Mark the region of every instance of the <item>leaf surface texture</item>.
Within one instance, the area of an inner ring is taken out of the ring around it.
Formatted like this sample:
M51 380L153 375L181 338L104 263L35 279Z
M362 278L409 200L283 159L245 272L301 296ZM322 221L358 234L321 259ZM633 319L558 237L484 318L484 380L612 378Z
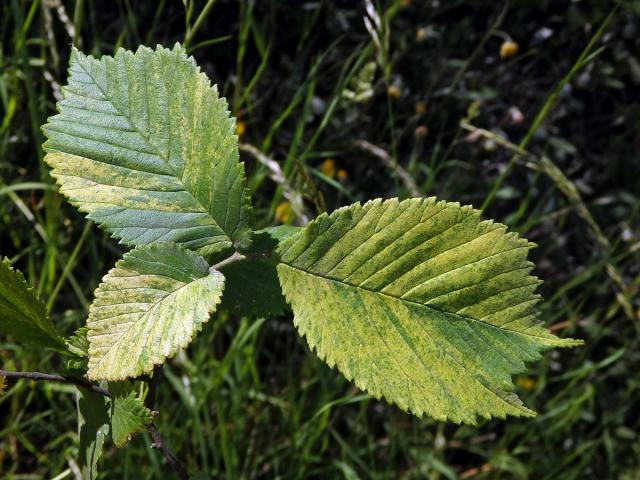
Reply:
M152 371L155 365L161 364L180 349L186 347L219 304L224 286L224 276L218 271L210 271L206 262L202 257L175 244L161 243L138 247L125 255L105 277L96 292L87 323L89 346L89 368L88 375L90 379L119 380L139 376Z
M283 241L279 248L282 263L277 268L285 296L293 308L297 328L321 359L336 367L359 387L377 398L382 397L419 416L425 413L437 419L475 424L479 417L532 416L536 414L524 406L513 392L512 375L525 371L525 363L540 358L540 352L548 348L577 345L580 341L559 339L543 328L538 321L535 306L540 297L534 293L540 281L529 274L534 265L526 259L532 244L513 233L507 233L505 225L480 220L478 211L455 203L438 202L430 199L372 201L364 205L356 204L319 217L308 225L301 233Z
M47 314L45 307L38 297L34 289L28 285L22 273L12 268L9 259L0 260L0 330L10 335L17 341L36 346L49 347L66 354L66 348L64 342L57 333L50 318Z
M143 400L139 397L134 389L129 385L122 382L109 383L109 388L111 395L111 428L113 443L119 448L125 446L133 435L142 430L153 421L153 415L151 411L145 407Z
M247 240L250 202L245 186L244 167L238 160L237 138L234 133L235 121L229 114L226 102L180 45L172 49L140 47L135 53L120 48L114 57L104 56L99 60L73 49L70 62L68 85L63 88L64 99L57 103L58 112L43 128L48 139L44 146L47 153L45 160L53 169L52 174L61 186L61 192L93 220L127 245L142 245L161 240L179 243L203 255Z

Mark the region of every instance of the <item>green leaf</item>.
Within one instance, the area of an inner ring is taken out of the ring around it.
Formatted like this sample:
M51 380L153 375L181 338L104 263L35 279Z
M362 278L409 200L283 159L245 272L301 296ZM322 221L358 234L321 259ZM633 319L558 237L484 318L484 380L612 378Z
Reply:
M78 389L77 399L78 417L79 455L79 465L81 469L84 480L95 480L98 476L98 462L102 455L105 440L109 434L108 400L101 395L82 389Z
M507 231L505 225L479 220L480 211L432 199L372 201L364 205L356 204L319 217L308 225L300 234L283 241L279 248L282 263L277 268L285 296L292 306L297 328L317 354L331 366L335 366L361 389L378 398L382 397L419 416L425 413L437 419L474 424L479 417L534 416L534 412L523 406L513 391L512 375L525 371L525 363L540 358L540 352L549 348L579 345L580 341L559 339L540 326L534 307L540 298L535 292L540 281L529 274L534 266L526 258L532 244Z
M66 346L69 351L74 356L65 362L65 367L69 370L78 370L84 373L87 369L89 353L89 342L87 338L88 329L85 325L76 330L72 336L66 338Z
M225 280L221 273L214 270L210 271L206 261L196 254L176 244L159 243L138 247L125 255L105 277L96 292L87 323L89 346L89 366L88 375L90 379L121 380L151 372L155 365L161 364L180 349L188 345L220 301Z
M10 335L16 340L23 343L41 347L48 347L63 353L67 351L63 340L57 333L43 303L39 299L34 289L29 286L21 272L13 269L9 260L6 258L0 262L0 330Z
M294 226L286 225L279 225L277 226L269 227L259 230L254 233L257 235L266 235L272 239L278 242L290 237L298 233L303 230L303 227Z
M109 389L111 396L111 426L112 438L115 444L119 448L125 446L134 434L142 430L153 421L153 416L152 411L145 407L143 400L138 396L135 390L128 384L121 382L109 383Z
M274 253L279 241L298 232L301 227L278 226L254 232L253 243L245 253L248 259L242 261L231 263L220 269L226 279L225 291L221 306L240 316L265 318L281 314L287 306L281 291L276 269L278 263Z
M235 244L248 244L250 201L245 185L244 167L239 161L234 119L230 117L226 102L181 46L177 44L173 49L140 47L135 53L119 49L114 57L104 56L99 60L84 55L74 48L71 55L68 84L63 90L65 98L57 104L58 112L43 128L48 139L44 146L47 153L45 160L53 169L52 174L60 184L62 193L93 220L127 245L141 245L159 241L178 243L203 255Z
M88 357L89 343L87 338L88 330L87 326L82 326L75 331L74 334L66 339L66 343L69 350L79 357Z

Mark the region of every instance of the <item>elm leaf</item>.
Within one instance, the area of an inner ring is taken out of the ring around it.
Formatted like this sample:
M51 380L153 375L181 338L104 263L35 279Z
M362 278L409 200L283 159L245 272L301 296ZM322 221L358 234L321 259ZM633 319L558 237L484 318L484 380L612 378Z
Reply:
M132 386L123 382L115 382L109 384L109 389L111 396L111 409L110 413L112 438L116 447L121 448L126 445L132 436L142 430L153 421L153 413L145 406L143 401Z
M119 48L114 57L104 56L99 60L73 49L70 61L68 85L63 88L64 99L57 103L58 114L50 118L43 129L48 139L44 145L46 162L53 168L52 175L69 201L124 244L133 246L162 241L178 243L205 256L224 247L248 244L250 203L243 166L239 161L235 121L229 114L227 103L180 45L176 44L172 51L159 46L154 50L141 46L135 53Z
M10 335L16 340L25 344L40 347L48 347L63 353L68 353L63 340L57 333L44 305L38 297L35 290L28 285L22 273L12 268L9 259L0 260L0 330Z
M121 380L146 374L188 345L220 302L225 280L221 272L210 270L205 260L197 254L178 245L169 243L155 243L138 247L126 254L104 278L96 292L87 323L89 347L88 377L93 380Z
M425 413L435 419L474 424L481 418L536 415L515 396L512 375L526 371L525 363L539 359L541 352L550 348L580 345L580 341L555 337L540 325L535 308L540 298L535 292L540 280L529 274L534 265L526 259L532 244L500 224L481 220L479 210L430 199L371 201L364 205L356 204L318 217L301 232L283 241L278 248L281 259L278 272L283 291L293 310L295 324L312 349L332 367L336 367L359 388L378 398L384 397L404 410L420 416Z

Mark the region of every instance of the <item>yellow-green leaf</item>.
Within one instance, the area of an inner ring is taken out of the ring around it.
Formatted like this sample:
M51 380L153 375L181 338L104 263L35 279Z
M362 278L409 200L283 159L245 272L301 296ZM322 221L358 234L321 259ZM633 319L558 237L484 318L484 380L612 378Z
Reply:
M513 392L512 375L525 371L525 362L540 359L540 352L549 348L578 345L580 341L556 338L540 325L534 308L540 297L534 293L540 281L529 274L534 265L526 259L532 244L513 233L507 233L505 225L480 220L478 211L455 203L438 202L430 199L372 201L364 205L356 204L316 218L299 234L283 241L279 248L281 260L278 271L283 291L294 312L296 327L319 356L376 398L382 397L419 416L425 413L437 419L475 424L478 417L533 416L534 412L524 406Z
M219 271L210 271L205 259L177 244L159 243L138 247L126 254L104 278L96 292L87 323L89 346L89 356L88 375L91 380L120 380L145 374L188 345L220 302L224 284L224 277Z
M236 243L247 244L250 201L245 185L244 167L239 161L234 119L230 117L226 102L181 46L177 44L173 49L140 47L135 53L119 49L114 57L104 56L99 60L86 56L74 48L71 55L68 84L63 89L64 99L57 103L58 112L43 128L48 139L44 146L47 153L45 160L53 169L52 174L60 184L62 193L93 220L127 245L142 245L157 241L175 242L205 255Z

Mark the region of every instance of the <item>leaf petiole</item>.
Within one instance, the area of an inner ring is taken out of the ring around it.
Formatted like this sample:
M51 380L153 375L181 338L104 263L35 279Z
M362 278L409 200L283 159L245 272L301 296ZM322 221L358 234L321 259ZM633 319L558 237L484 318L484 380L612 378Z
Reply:
M210 272L216 271L220 270L226 266L233 263L247 259L246 255L240 253L236 251L230 256L216 264L212 265L209 269Z

